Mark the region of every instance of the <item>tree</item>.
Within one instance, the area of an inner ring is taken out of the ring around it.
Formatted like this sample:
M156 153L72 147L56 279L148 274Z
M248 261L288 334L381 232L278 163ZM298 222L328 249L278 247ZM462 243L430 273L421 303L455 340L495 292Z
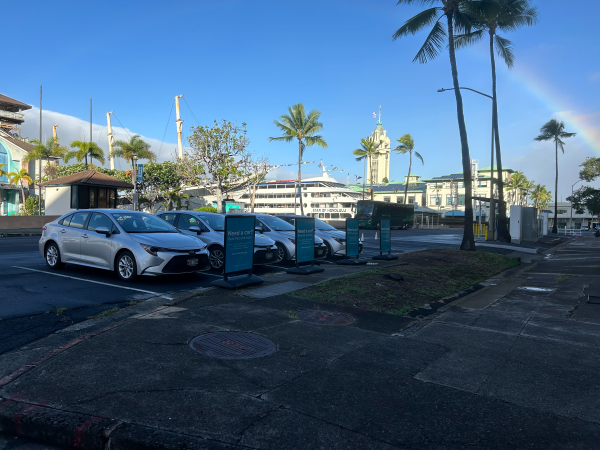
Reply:
M242 165L248 156L246 148L249 144L245 122L241 127L223 119L220 124L215 120L213 126L203 126L191 127L192 135L188 137L191 149L182 159L178 159L178 172L183 179L194 184L203 186L216 196L218 213L223 213L223 192L229 185L232 179L243 176Z
M298 154L298 182L300 197L301 195L301 170L303 153L306 146L310 146L317 145L323 148L327 148L327 144L323 137L317 134L323 129L323 124L319 121L321 113L317 110L312 110L306 115L303 103L299 103L288 108L289 114L285 114L280 117L279 121L275 120L274 123L283 133L281 137L270 137L268 141L281 141L290 142L294 139L298 140L299 149ZM300 199L301 214L304 215L303 199Z
M8 165L4 163L0 163L0 178L7 176L8 176L8 172L7 172L3 169Z
M511 195L511 199L512 203L516 205L521 196L521 192L525 185L527 181L527 179L522 171L515 171L511 176L507 185L507 190Z
M385 176L382 180L382 183L387 184L389 183L389 179L386 177Z
M538 210L542 210L547 209L549 200L551 199L551 192L547 190L546 186L539 184L534 186L531 192L531 199L534 203L534 207L538 209Z
M583 168L581 170L579 173L579 179L590 182L595 180L596 178L600 177L600 158L593 157L587 157L584 163L579 166Z
M65 147L60 145L58 138L51 137L47 139L45 144L38 140L33 139L29 142L35 147L22 159L23 166L33 160L39 160L39 184L42 180L42 159L46 159L48 164L50 157L55 157L62 158L69 150ZM39 203L39 213L41 216L41 200ZM41 188L40 190L40 198L41 196Z
M420 159L424 166L424 161L422 156L414 150L414 141L410 134L404 134L401 138L397 140L399 144L394 150L399 154L409 154L409 164L408 175L405 183L404 196L404 203L407 204L407 196L408 188L412 167L412 157L414 152L415 156Z
M564 146L565 144L562 139L570 138L576 135L576 133L570 133L564 131L565 126L564 122L552 119L545 124L544 124L540 130L541 134L534 138L537 141L546 141L553 140L555 144L556 173L555 180L555 194L554 217L552 233L558 233L557 221L558 215L558 200L557 196L558 190L558 149L560 148L564 155Z
M487 34L489 35L489 47L491 64L492 86L492 100L493 104L492 117L496 149L496 162L498 177L498 191L500 200L504 199L502 176L502 166L497 104L496 83L496 70L494 48L498 54L505 62L509 69L513 67L514 63L513 45L511 41L498 35L496 30L507 31L512 31L523 26L536 24L537 18L537 8L531 7L528 0L483 0L481 1L469 1L463 4L464 11L468 14L475 31L456 36L455 45L459 48L476 43ZM510 234L506 225L507 221L506 204L501 200L498 206L498 240L510 243ZM492 168L492 184L493 182L493 166Z
M589 186L583 186L577 190L570 196L565 199L573 204L572 206L578 214L583 214L586 208L592 215L600 214L600 189L595 189Z
M361 139L361 148L353 150L353 154L357 157L355 161L368 160L369 166L369 176L371 196L371 200L374 200L373 183L372 157L377 155L378 151L378 148L374 141L373 137L368 137Z
M525 180L527 181L523 184L522 193L522 204L526 206L528 197L532 193L535 188L536 185L534 180Z
M23 206L23 210L25 211L25 203L26 201L23 183L23 181L27 181L29 186L34 182L25 169L21 169L18 171L14 171L7 174L8 178L11 185L20 186L21 190L21 202Z
M181 180L178 172L176 163L168 161L161 163L150 162L144 166L143 181L139 184L141 193L144 197L146 201L140 203L146 203L149 207L151 214L155 213L156 204L160 197L166 197L171 198L167 195L173 191L181 189Z
M156 154L150 150L151 146L141 139L140 135L136 134L130 138L129 142L121 140L118 140L113 143L113 153L108 157L120 157L126 160L130 164L131 170L131 181L134 186L136 182L135 177L135 164L134 157L136 154L138 159L153 161L156 161Z
M75 164L56 166L56 172L55 176L58 178L70 175L86 170L85 164L81 163L75 163ZM91 164L89 166L89 170L94 170L98 172L112 176L122 181L131 182L131 174L127 175L127 171L119 170L113 170L102 167L98 167Z
M258 184L264 181L267 174L271 168L268 157L264 155L257 158L251 155L243 161L242 168L244 173L244 177L246 177L249 187L250 195L250 204L251 212L254 213L254 208L257 188Z
M79 150L67 152L64 156L64 160L66 164L71 158L75 157L78 162L80 162L85 159L85 170L88 170L88 155L90 158L90 163L92 163L94 157L103 164L105 163L104 152L96 143L92 142L77 141L73 141L70 145L71 148L76 148Z
M460 91L455 53L454 32L466 34L471 32L471 25L468 17L460 10L468 0L399 0L397 4L408 4L419 3L425 6L436 4L442 5L424 10L405 22L406 23L393 34L393 41L409 35L413 35L426 27L433 25L423 45L414 58L412 62L426 63L435 58L445 46L446 37L448 41L448 47L457 111L457 115L461 144L463 175L465 186L465 219L462 243L460 249L474 252L475 246L473 227L473 213L471 165L467 134L464 116L462 97ZM445 16L446 18L446 30L440 21Z

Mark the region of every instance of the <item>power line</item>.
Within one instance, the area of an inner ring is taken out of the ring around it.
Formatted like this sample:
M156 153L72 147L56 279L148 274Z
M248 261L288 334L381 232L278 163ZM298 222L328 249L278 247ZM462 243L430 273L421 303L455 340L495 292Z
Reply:
M127 130L123 125L114 112L113 111L113 115L117 120L121 126L125 131L130 138L131 138L131 136Z
M186 100L185 97L183 97L184 101L186 104L198 126L200 125L198 120Z
M169 117L166 124L165 129L159 150L158 154L159 153L160 154L166 136L167 128L168 130L168 125L171 119L171 116L172 114L175 101L176 100L173 100L172 105L172 107L170 111Z

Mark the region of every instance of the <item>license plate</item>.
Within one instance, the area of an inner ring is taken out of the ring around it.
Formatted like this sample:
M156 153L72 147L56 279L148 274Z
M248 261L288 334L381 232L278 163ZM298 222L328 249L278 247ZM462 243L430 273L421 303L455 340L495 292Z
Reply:
M198 264L198 259L188 259L187 261L187 265L190 266L197 266Z
M266 253L265 255L265 259L271 259L273 258L273 254L271 253Z

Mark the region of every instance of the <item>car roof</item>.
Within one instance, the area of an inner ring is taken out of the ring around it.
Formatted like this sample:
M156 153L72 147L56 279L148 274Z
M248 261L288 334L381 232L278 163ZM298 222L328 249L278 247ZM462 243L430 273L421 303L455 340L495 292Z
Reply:
M280 218L288 217L286 218L312 218L312 217L304 215L296 215L282 214L278 214L274 216Z

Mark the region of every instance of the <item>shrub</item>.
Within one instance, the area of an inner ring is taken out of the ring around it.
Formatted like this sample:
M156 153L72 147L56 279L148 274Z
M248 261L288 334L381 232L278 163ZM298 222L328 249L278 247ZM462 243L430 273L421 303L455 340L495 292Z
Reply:
M204 206L206 207L202 207L195 209L194 210L194 211L209 212L213 213L217 213L217 209L211 206Z
M39 205L38 201L38 197L35 197L31 196L26 199L25 204L25 214L28 215L38 215L39 211L38 206Z

